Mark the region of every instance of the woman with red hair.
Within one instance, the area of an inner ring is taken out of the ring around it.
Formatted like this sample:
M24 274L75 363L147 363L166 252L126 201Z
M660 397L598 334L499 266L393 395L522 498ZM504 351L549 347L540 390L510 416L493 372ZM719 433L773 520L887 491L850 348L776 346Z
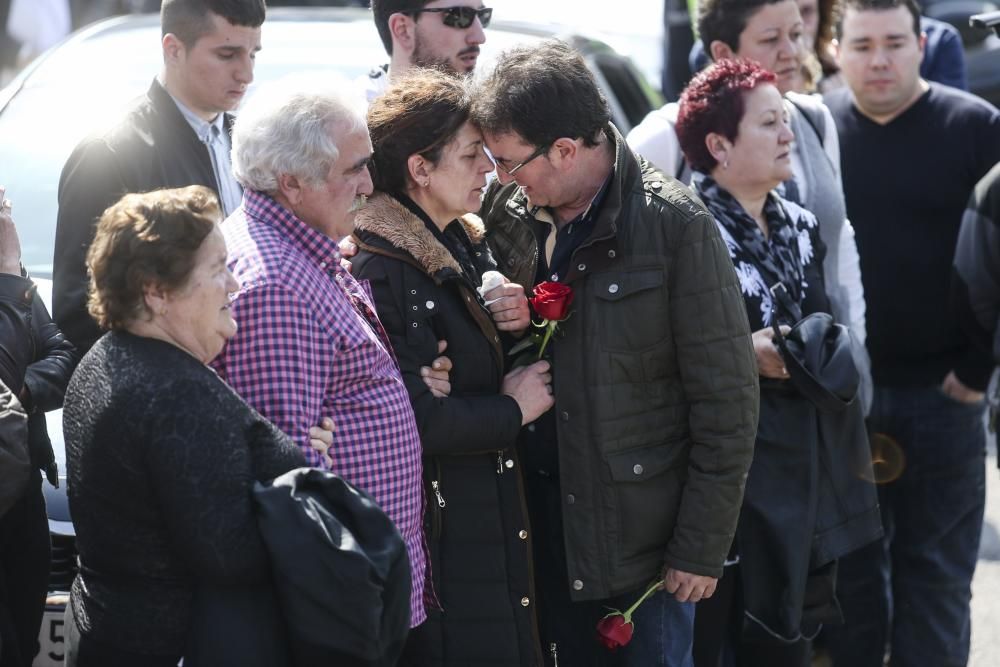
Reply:
M833 590L836 558L880 536L881 530L872 482L860 480L847 466L871 470L861 410L826 416L795 387L773 337L775 323L785 332L805 315L831 309L824 287L823 261L825 252L815 215L780 196L776 188L791 177L792 131L775 75L749 60L724 59L698 74L681 95L676 129L681 148L693 171L692 186L716 221L736 269L751 328L760 377L760 416L755 451L730 562L714 597L699 604L696 615L695 662L699 667L720 665L725 647L733 648L738 666L806 667L810 662L811 640L825 622L840 620ZM837 502L853 495L857 502L848 507ZM838 429L837 437L827 437L831 424ZM832 511L825 498L837 498Z

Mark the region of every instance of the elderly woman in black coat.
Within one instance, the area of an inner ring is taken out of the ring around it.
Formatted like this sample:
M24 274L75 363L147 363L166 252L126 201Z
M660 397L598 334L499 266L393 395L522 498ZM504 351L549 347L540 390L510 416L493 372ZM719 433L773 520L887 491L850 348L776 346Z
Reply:
M220 210L214 193L201 186L126 196L103 214L87 258L91 277L89 310L107 332L83 357L67 389L63 414L68 467L68 495L77 535L80 569L72 585L68 612L68 666L133 665L175 667L183 655L186 664L227 664L280 666L286 662L282 620L274 612L267 554L259 534L251 498L252 485L306 464L297 445L252 409L207 366L237 329L229 310L230 294L239 287L226 265L226 244L219 228ZM317 447L333 440L330 429L314 429ZM222 647L205 638L219 634L232 640ZM208 610L222 608L228 613L212 615Z
M429 620L411 632L402 664L429 667L456 665L534 666L542 663L535 622L530 557L531 534L527 522L520 466L513 447L521 426L533 421L551 407L548 364L542 361L506 374L502 335L525 330L530 320L523 287L507 283L480 295L483 274L496 269L479 219L469 211L478 210L480 193L493 166L477 128L468 121L469 101L464 81L426 70L399 82L373 104L367 117L373 146L373 176L376 192L356 217L354 275L369 282L381 320L390 337L410 396L421 433L427 506L425 526L438 608L429 610ZM439 339L445 341L453 366L450 397L435 398L420 379L420 367L436 356Z

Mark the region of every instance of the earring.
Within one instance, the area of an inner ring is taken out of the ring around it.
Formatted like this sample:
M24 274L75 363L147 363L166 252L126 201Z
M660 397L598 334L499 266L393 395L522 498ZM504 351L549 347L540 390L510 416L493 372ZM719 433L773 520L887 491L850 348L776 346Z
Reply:
M429 185L429 180L425 180L421 182L421 186L424 187L428 187Z
M729 161L730 160L726 159L722 166L723 166L723 169L726 170L729 168Z

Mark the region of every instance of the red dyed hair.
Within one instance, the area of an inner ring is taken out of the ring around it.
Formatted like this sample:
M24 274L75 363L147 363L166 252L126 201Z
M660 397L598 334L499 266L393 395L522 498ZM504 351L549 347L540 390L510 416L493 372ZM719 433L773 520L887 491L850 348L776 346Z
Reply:
M713 64L695 76L681 94L676 131L681 149L688 163L693 170L709 173L717 165L717 161L708 150L705 139L709 133L717 133L734 142L737 137L739 124L745 111L745 95L761 84L776 84L776 76L753 61L742 59L723 59Z

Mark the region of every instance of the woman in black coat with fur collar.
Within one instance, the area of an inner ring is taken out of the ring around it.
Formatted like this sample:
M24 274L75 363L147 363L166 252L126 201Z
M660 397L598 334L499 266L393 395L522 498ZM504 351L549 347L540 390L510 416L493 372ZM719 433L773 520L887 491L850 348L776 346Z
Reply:
M467 211L479 209L479 193L494 165L485 153L480 131L468 122L469 102L464 82L439 73L422 72L402 80L374 103L367 118L374 148L372 173L377 192L356 216L354 275L369 282L381 321L391 339L416 414L424 450L425 524L438 609L428 609L428 621L412 631L401 664L431 667L450 665L513 666L541 664L530 557L532 536L527 520L520 466L514 447L520 428L551 408L549 364L542 362L505 374L504 337L523 333L530 321L523 287L508 283L479 295L483 273L497 269L485 242L482 222ZM425 386L418 370L437 356L441 340L452 363L450 397L438 398Z

